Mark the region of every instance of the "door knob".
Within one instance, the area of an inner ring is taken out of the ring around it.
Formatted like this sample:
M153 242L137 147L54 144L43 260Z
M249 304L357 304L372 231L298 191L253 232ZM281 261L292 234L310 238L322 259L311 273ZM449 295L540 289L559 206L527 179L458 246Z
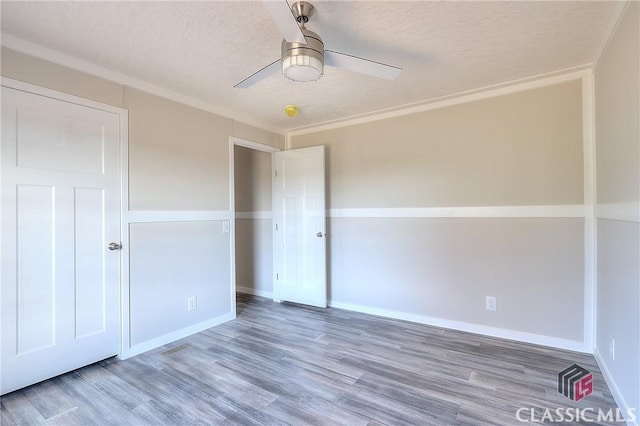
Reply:
M320 238L324 236L323 232L317 232L316 236Z
M122 244L114 242L110 242L108 246L108 249L113 251L114 250L118 250L122 249Z

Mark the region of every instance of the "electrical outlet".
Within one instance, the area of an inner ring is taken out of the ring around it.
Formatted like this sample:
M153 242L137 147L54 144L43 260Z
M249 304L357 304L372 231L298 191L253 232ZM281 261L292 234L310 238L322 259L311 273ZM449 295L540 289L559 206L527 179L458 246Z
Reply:
M615 360L615 340L612 338L610 338L609 350L609 354L612 360Z
M497 302L496 297L492 296L486 296L486 310L492 311L496 311L497 309Z
M193 311L197 309L197 297L195 296L191 296L193 297L188 297L187 304L187 310L189 311Z

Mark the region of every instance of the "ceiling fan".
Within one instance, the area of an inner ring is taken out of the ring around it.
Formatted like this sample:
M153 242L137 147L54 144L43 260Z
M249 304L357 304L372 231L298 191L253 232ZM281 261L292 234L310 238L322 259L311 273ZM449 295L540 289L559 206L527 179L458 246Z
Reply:
M306 1L297 1L290 7L286 0L263 0L265 7L284 36L281 46L281 58L273 62L249 76L233 87L240 88L248 88L281 69L284 77L296 81L310 81L319 79L323 75L324 65L333 66L368 75L389 80L394 80L402 70L401 68L347 54L325 49L323 41L319 35L309 30L305 26L314 11L314 6Z

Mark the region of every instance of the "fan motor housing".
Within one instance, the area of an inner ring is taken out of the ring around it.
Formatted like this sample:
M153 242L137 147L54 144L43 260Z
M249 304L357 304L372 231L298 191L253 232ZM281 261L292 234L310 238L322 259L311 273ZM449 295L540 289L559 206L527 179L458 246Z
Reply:
M324 57L324 45L322 40L319 35L305 28L301 28L307 44L294 42L290 43L285 40L282 41L281 50L281 58L283 73L285 77L295 81L309 81L318 79L323 75Z

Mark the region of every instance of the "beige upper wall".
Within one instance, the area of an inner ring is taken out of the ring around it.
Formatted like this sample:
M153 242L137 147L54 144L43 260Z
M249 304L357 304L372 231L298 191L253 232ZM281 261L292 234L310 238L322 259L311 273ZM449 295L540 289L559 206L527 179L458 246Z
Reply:
M238 138L282 149L284 149L285 140L284 135L278 134L236 121L231 121L232 128L231 135Z
M130 210L229 210L229 137L236 137L280 148L284 147L284 136L141 91L82 72L14 51L3 47L1 51L1 72L3 76L129 110L129 152Z
M400 117L291 137L292 148L327 145L328 166L329 204L331 208L529 205L583 204L583 154L581 81L577 80L560 84Z
M631 2L623 20L619 24L614 37L610 42L595 71L596 144L597 172L597 199L600 204L640 201L640 38L638 11L640 5L636 2Z
M271 154L267 152L259 151L240 146L235 146L235 165L234 169L235 179L235 208L237 212L271 211L272 203L271 172Z
M229 120L206 112L126 87L124 105L129 111L129 190L131 210L229 210L228 128Z
M3 76L69 94L93 100L121 108L123 100L123 85L113 82L62 66L2 47L1 52L1 62L0 71Z

